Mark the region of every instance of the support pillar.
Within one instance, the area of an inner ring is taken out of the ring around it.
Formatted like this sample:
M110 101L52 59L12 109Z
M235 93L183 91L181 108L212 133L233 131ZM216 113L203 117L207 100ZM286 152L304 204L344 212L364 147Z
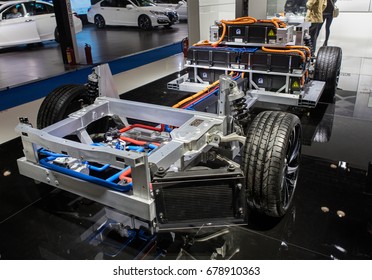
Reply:
M56 18L58 32L59 34L59 44L60 44L63 61L66 64L74 64L79 63L78 47L77 47L75 31L73 23L73 16L72 11L71 4L70 0L53 0L54 9ZM70 54L73 57L69 57Z

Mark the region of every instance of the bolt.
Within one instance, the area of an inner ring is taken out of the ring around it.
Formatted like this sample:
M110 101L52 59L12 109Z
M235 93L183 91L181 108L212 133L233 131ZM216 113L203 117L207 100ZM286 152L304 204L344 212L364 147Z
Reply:
M164 217L164 216L162 212L159 213L159 217L162 221Z
M235 171L235 166L232 164L230 164L228 168L228 171L233 172L231 171Z
M49 182L50 184L50 178L48 177L46 179L48 184Z
M159 175L160 174L164 174L165 173L165 169L163 167L159 167L158 170Z
M242 185L243 184L239 183L236 185L237 189L241 190L242 189Z
M243 215L243 208L241 206L238 210L239 214L242 215Z
M58 186L59 186L59 181L57 180L55 180L55 185Z
M216 135L214 138L214 141L218 141L219 139Z
M159 189L156 189L155 194L158 195L159 195L160 191Z

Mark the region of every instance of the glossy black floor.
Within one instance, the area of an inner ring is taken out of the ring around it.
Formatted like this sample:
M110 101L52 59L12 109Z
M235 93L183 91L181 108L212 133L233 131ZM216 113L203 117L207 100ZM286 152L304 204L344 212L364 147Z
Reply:
M147 50L180 41L184 38L188 36L188 29L187 22L181 22L169 28L160 27L150 31L145 31L135 27L107 27L102 30L97 30L93 24L84 25L82 32L78 33L76 37L80 59L80 64L72 67L63 64L63 62L59 44L54 41L49 41L42 44L22 45L16 47L0 49L0 89L60 74L66 71L86 66L84 47L86 43L92 46L92 57L94 63L99 63L111 61L120 57Z
M252 214L248 214L248 225L207 229L203 228L174 232L163 232L153 236L142 232L134 236L128 233L123 236L114 231L106 232L107 224L97 231L98 226L113 220L111 210L99 204L33 181L18 174L16 163L16 159L22 156L22 146L19 138L8 142L0 146L0 171L0 258L5 259L211 259L372 259L372 190L371 175L367 176L368 162L372 160L372 119L357 119L352 117L355 107L356 93L338 90L336 104L320 103L318 108L309 112L294 112L300 115L304 128L303 153L299 178L293 206L283 219L270 219ZM138 100L157 104L172 105L184 95L167 90L165 85L172 77L170 76L122 95L123 99ZM149 95L147 89L152 89L153 94ZM345 106L345 97L350 104Z

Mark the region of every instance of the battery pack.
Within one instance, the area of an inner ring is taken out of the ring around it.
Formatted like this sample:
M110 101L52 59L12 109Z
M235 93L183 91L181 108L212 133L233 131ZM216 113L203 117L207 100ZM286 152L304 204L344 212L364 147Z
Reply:
M226 33L223 41L233 43L243 43L266 44L276 44L285 45L293 42L294 38L294 30L293 26L290 26L282 28L277 28L273 23L269 22L255 22L257 23L245 24L226 24ZM210 41L215 42L220 39L223 33L223 27L219 25L210 27Z
M308 60L305 58L309 56L307 48L301 48L291 49L287 47L275 48L261 47L263 48L243 47L239 48L235 47L216 47L194 46L189 49L186 63L190 66L189 72L190 82L205 82L212 83L218 80L220 75L224 74L228 71L242 71L250 73L247 77L250 82L249 89L258 89L267 91L291 93L299 93L303 88L304 83L306 80L306 70L308 66Z

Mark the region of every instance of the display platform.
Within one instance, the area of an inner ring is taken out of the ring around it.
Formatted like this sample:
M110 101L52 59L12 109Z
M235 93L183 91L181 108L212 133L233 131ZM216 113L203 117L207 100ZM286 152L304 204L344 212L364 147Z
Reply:
M143 229L134 230L122 226L125 222L131 224L131 219L118 212L99 204L43 184L36 184L33 180L19 175L16 160L23 156L21 140L17 138L1 145L0 178L0 237L2 241L0 245L0 259L7 259L372 259L372 198L371 167L369 163L372 159L372 119L354 118L357 100L356 93L338 90L335 104L320 103L316 108L309 111L299 111L293 108L286 108L300 116L303 126L303 132L301 167L293 206L284 218L280 219L263 217L254 213L248 214L248 225L213 228L204 227L171 231L164 231L154 234ZM166 83L183 73L176 73L121 95L120 98L170 106L188 94L166 89ZM260 104L253 112L260 110L259 106L264 104Z

